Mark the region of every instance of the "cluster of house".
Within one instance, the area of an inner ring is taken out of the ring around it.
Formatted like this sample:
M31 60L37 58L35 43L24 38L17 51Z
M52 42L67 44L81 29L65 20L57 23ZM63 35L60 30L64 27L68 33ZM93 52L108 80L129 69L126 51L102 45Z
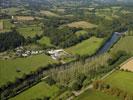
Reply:
M52 58L56 60L57 59L58 59L63 55L69 54L62 49L57 49L59 50L52 50L48 51L48 54L50 54Z
M44 50L26 50L22 47L19 47L15 49L16 51L16 55L19 56L23 57L27 57L31 55L35 55L39 54L44 53Z

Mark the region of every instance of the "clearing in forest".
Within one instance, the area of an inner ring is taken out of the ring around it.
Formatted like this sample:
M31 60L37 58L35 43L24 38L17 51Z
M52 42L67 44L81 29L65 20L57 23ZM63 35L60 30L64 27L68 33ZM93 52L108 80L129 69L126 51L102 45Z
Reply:
M27 21L34 20L34 17L30 16L15 16L15 19L19 21Z

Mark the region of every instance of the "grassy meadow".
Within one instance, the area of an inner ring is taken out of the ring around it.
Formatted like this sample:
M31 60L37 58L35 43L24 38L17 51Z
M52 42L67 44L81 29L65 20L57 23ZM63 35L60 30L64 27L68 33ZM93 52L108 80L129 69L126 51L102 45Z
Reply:
M12 100L34 100L38 98L51 97L55 95L58 91L59 90L57 86L55 85L50 86L46 83L44 82L40 82L40 83L36 85L25 91L18 95L13 98L9 99Z
M7 60L0 60L0 85L4 84L9 81L14 81L15 79L15 78L19 77L23 77L21 76L25 73L28 73L32 71L34 71L40 67L48 65L50 63L58 63L50 57L43 54L39 54L41 55L28 56L30 57L24 58L9 59ZM21 72L17 72L17 69L21 70L19 71Z
M109 84L113 87L115 87L125 91L129 93L129 94L133 94L133 73L131 72L119 71L117 71L113 73L108 77L107 77L104 81Z
M70 53L75 55L76 54L83 56L86 55L92 55L99 49L102 44L104 40L103 38L90 37L92 38L85 40L80 43L76 45L66 49L66 51Z
M37 35L41 35L42 34L42 30L40 26L35 25L31 25L29 26L19 27L18 26L17 31L25 37L27 38L29 36L30 37L34 37L37 33Z
M89 90L88 90L82 94L74 99L75 100L120 100L116 97L114 97L110 95L103 93L99 91Z
M117 43L117 45L116 43L110 51L112 53L116 53L118 51L125 51L130 54L133 54L133 36L124 36L126 37L122 37Z
M93 28L97 27L97 25L84 21L79 21L77 22L73 22L66 25L69 27L81 28L85 29L89 28Z
M49 38L44 36L44 37L41 38L38 42L39 44L48 46L52 46L51 42L50 44L50 39Z

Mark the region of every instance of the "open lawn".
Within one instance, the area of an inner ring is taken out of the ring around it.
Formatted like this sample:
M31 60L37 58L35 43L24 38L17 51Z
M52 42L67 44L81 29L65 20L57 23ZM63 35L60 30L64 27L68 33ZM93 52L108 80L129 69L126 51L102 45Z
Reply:
M53 45L50 43L50 39L49 38L44 36L44 37L39 40L38 43L42 45L51 46Z
M92 55L99 49L102 44L104 40L103 38L90 37L92 38L85 40L80 43L76 45L66 49L66 51L72 54L77 54L82 56L85 55Z
M69 24L67 24L67 26L72 27L79 28L83 28L84 29L97 27L97 25L84 21L81 21L77 22L73 22Z
M57 86L53 85L54 86L50 86L44 82L40 82L40 83L34 86L20 94L15 97L9 100L34 100L38 98L51 97L55 95L58 91L59 90Z
M129 59L128 60L121 64L121 69L128 70L128 71L132 71L133 73L133 57Z
M21 33L19 34L21 34L25 37L27 38L29 36L30 37L34 37L37 33L37 35L41 35L42 34L42 30L40 26L32 25L25 27L20 27L16 30L19 32Z
M133 94L133 73L131 72L119 71L115 71L117 72L113 72L109 77L107 77L104 81L109 84L113 87L115 87L125 91L129 93L129 94Z
M14 81L16 77L23 77L21 76L25 73L28 73L32 71L34 71L40 67L48 65L50 63L58 63L50 57L43 54L39 54L41 55L28 56L30 57L24 58L9 59L7 60L0 60L0 85L4 84L9 81ZM17 70L18 69L22 72L17 72Z
M120 100L116 97L114 97L110 95L103 93L99 91L89 90L88 90L82 94L74 99L75 100Z

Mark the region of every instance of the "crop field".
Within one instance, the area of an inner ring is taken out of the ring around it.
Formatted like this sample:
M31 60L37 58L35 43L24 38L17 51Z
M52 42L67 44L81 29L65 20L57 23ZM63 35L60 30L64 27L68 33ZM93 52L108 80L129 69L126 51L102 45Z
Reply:
M122 64L120 69L129 70L127 71L132 71L133 73L133 57L129 59Z
M41 14L49 17L59 17L59 15L57 15L57 14L50 11L40 11Z
M23 77L21 76L25 73L31 73L29 72L34 71L40 67L43 67L49 64L56 63L58 63L50 57L43 54L39 54L41 55L28 56L30 57L24 58L9 59L7 60L0 60L0 85L4 84L9 81L14 81L16 77ZM17 70L20 70L20 72L17 72Z
M31 26L24 27L20 27L16 30L18 30L19 33L20 31L20 35L21 34L25 37L29 37L27 36L31 37L34 37L37 33L37 35L41 35L42 34L42 30L40 26L34 25L29 25Z
M38 98L51 97L53 96L58 92L59 88L55 85L50 86L46 83L44 82L40 82L40 83L27 90L22 93L11 99L9 100L34 100Z
M97 27L97 25L84 21L81 21L77 22L73 22L69 24L67 24L67 26L72 27L79 28L83 28L84 29Z
M74 99L75 100L120 100L118 98L107 94L103 93L99 91L89 90L88 90L82 94Z
M71 54L77 54L82 56L85 55L93 55L101 46L104 40L103 38L90 37L92 38L85 40L80 43L76 45L66 49L66 51L70 53Z
M52 46L51 42L50 44L50 39L48 37L45 37L41 38L38 42L39 44L48 46Z
M133 36L124 36L126 37L122 37L117 43L117 45L116 43L110 51L112 52L110 53L116 53L118 51L124 51L130 54L133 54Z
M107 77L104 81L109 84L113 87L115 87L125 91L129 93L129 94L133 94L133 73L131 72L119 71L117 71L113 73L108 77Z
M34 20L34 17L30 16L15 16L15 19L19 21L29 21Z

